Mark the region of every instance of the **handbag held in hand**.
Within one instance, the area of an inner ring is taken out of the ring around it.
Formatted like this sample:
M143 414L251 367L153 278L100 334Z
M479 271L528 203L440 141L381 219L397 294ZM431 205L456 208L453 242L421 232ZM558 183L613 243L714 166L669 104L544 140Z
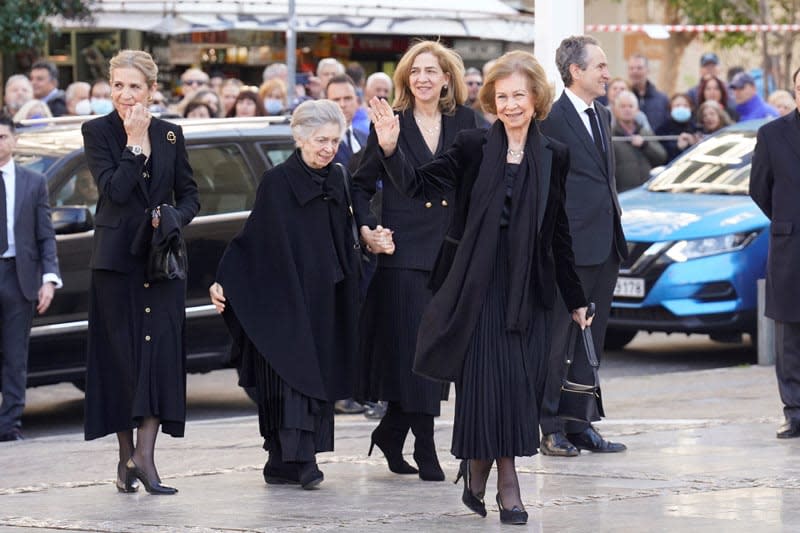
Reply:
M558 416L564 419L585 422L599 421L605 414L603 410L598 374L599 363L597 359L590 327L581 330L577 324L571 323L569 339L565 356L565 370L562 382L558 413ZM592 369L592 383L584 384L568 380L569 368L576 356L582 356L585 354ZM587 319L594 314L594 304L591 303L587 312ZM579 350L582 345L583 350Z

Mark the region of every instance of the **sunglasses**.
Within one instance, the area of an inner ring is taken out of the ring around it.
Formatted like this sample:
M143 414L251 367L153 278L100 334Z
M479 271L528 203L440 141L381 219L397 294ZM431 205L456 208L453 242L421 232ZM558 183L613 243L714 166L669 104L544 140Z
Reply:
M467 81L466 84L470 86L482 86L483 84L482 82L478 81Z
M185 85L196 85L200 86L206 84L206 82L202 80L195 80L189 79L191 80L184 80L182 83Z

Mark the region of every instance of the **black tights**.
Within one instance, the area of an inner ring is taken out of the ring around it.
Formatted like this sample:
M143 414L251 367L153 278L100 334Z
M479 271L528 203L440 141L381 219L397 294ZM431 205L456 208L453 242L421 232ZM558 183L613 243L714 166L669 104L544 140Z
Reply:
M497 490L504 508L511 509L515 506L524 509L521 499L519 483L516 470L514 457L503 457L493 460L469 459L470 473L470 490L475 496L483 498L492 465L495 461L497 465Z
M161 482L155 465L154 456L155 444L160 424L160 419L153 417L145 417L136 432L136 443L134 447L133 430L118 432L120 470L124 470L124 466L131 457L137 467L144 473L151 482ZM121 474L120 479L125 479Z

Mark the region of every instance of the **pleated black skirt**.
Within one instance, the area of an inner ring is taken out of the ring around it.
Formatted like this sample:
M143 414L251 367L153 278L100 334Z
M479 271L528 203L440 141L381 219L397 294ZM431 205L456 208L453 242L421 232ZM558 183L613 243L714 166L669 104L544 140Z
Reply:
M524 336L506 329L506 313L509 284L509 262L507 230L501 229L498 250L488 291L468 348L460 380L456 382L455 413L451 453L459 459L495 459L501 457L530 456L536 454L539 446L539 408L547 366L547 337L549 314L542 310L534 313L533 322Z
M293 388L277 374L262 355L258 353L255 347L249 339L244 339L242 349L245 365L254 376L259 414L259 426L266 450L280 449L283 462L304 462L313 461L316 453L334 450L334 411L332 403L308 397Z
M440 402L447 399L449 386L412 373L418 328L423 313L433 294L427 286L430 273L422 270L378 268L370 284L360 319L361 332L359 353L363 378L359 385L360 397L367 400L383 400L398 403L404 412L440 416Z
M93 270L90 289L85 411L85 436L88 440L137 427L144 417L155 417L160 419L163 432L175 437L182 437L184 433L186 406L185 302L186 283L181 280L146 283L143 264L130 273Z

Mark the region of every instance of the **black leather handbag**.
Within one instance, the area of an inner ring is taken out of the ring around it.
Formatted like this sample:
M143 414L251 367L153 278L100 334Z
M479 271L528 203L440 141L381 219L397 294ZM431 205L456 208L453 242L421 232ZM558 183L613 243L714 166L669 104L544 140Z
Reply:
M599 363L597 359L590 327L581 330L577 324L573 323L570 326L570 334L566 353L564 377L562 382L558 413L558 416L564 419L585 422L599 421L604 414L598 375ZM574 382L568 379L568 370L575 356L582 356L584 352L592 369L592 383L586 384ZM593 303L587 316L592 316L594 310ZM578 337L582 344L578 345ZM581 345L584 350L578 350Z
M167 246L155 246L151 247L148 257L146 276L148 280L152 282L179 279L186 279L188 268L188 263L185 242L179 237L171 240Z

